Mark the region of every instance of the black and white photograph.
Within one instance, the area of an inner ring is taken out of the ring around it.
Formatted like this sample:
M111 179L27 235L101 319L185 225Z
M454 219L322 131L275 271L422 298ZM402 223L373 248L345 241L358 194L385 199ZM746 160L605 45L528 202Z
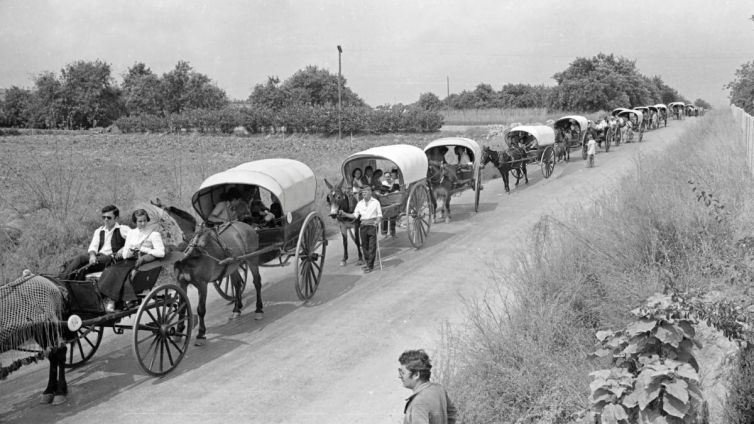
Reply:
M0 424L196 423L327 424L754 424L754 3L749 1L459 0L0 0Z

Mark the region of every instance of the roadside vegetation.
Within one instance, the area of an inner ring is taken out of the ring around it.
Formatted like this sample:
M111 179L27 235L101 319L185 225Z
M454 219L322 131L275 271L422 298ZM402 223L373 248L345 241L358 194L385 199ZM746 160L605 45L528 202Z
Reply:
M751 340L746 330L746 308L752 304L752 249L743 241L754 234L752 177L748 173L737 127L727 110L702 118L684 133L679 142L659 157L641 157L636 163L636 173L621 180L617 189L605 194L589 208L576 210L563 219L545 215L531 232L527 247L512 262L497 264L491 272L495 276L483 298L468 301L467 323L444 330L442 379L459 405L464 422L507 423L563 423L583 420L589 408L620 404L625 387L615 399L606 394L602 403L595 401L608 374L589 374L595 370L620 367L606 351L596 356L598 336L606 342L622 330L637 331L636 322L647 325L634 335L657 341L656 328L671 325L673 311L652 322L653 313L666 306L646 306L647 300L656 293L665 293L679 303L667 307L692 311L685 318L702 320L737 340ZM753 402L751 370L740 374L734 402L745 409ZM640 408L660 408L655 422L692 422L668 415L662 407L672 401L658 390ZM690 413L692 385L687 385L683 414ZM653 360L670 364L667 348ZM634 349L638 356L652 344L647 342ZM751 359L742 358L741 367L745 370L751 367ZM640 411L621 406L637 418ZM602 422L638 422L606 419ZM615 347L629 339L614 342Z

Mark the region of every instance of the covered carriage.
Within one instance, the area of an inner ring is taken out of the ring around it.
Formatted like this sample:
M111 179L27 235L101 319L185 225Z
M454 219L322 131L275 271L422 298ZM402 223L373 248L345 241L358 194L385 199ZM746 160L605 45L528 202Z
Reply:
M428 144L424 149L425 154L429 156L434 149L448 149L444 158L456 176L450 195L462 192L468 189L475 190L475 201L474 206L475 212L478 212L482 179L482 169L481 162L482 152L481 148L477 142L468 138L454 137L448 137L435 140ZM465 160L462 153L465 152L468 156ZM463 152L459 149L465 149Z
M257 251L229 260L241 261L257 257L260 264L284 266L294 257L296 277L295 290L300 300L310 299L317 290L322 277L327 243L324 222L315 206L316 180L313 172L307 165L292 159L275 158L248 162L211 176L204 180L192 198L192 204L196 212L206 224L216 205L224 199L225 193L234 188L241 193L245 202L260 203L275 214L271 221L259 220L252 223L259 237L259 247ZM235 297L229 275L214 283L220 295L229 300ZM245 287L248 269L242 261L240 271ZM276 260L277 264L269 263Z
M639 122L638 126L639 126L640 131L645 131L650 129L651 121L651 112L649 108L645 106L640 106L632 109L641 112L642 118Z
M629 143L632 139L634 131L639 133L638 140L640 143L643 139L644 127L644 114L640 110L632 109L625 109L618 112L617 116L633 123L633 129L629 126L626 130L626 136L624 141Z
M668 106L664 104L658 104L654 105L658 110L658 123L659 125L659 121L663 121L665 127L666 125L667 127L668 110Z
M408 145L390 145L371 148L351 155L344 160L341 167L342 176L348 187L353 186L352 176L355 168L364 169L368 166L375 170L380 169L397 170L399 175L398 190L375 196L381 204L383 219L396 219L405 218L409 241L416 248L420 248L425 242L428 236L433 212L427 180L428 160L423 150L417 147Z
M685 108L686 112L686 116L694 116L692 117L698 116L698 109L695 105L691 104L686 104Z
M684 118L685 110L685 103L683 102L672 102L668 104L668 107L672 112L674 119L679 120Z
M517 145L525 147L527 154L525 158L521 160L529 164L539 164L543 177L548 178L551 176L555 166L555 154L554 150L555 142L555 134L553 128L545 125L528 125L513 127L506 135L506 143L509 148ZM519 174L514 176L520 178Z
M578 115L568 115L560 118L554 122L553 126L556 134L555 136L556 142L561 143L566 150L566 159L568 161L570 149L574 147L581 147L582 153L582 159L586 159L587 155L587 147L585 141L588 132L589 122L586 117Z
M660 113L659 109L654 105L645 106L647 107L649 113L648 116L649 123L648 121L647 127L650 129L655 129L659 127Z

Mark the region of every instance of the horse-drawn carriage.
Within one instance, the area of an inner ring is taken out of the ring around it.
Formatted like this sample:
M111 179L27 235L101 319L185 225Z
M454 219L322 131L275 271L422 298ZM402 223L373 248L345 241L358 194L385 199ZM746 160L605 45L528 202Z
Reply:
M672 102L668 104L668 107L672 112L674 119L679 120L680 120L684 119L685 111L685 103L683 102Z
M507 149L500 152L491 149L485 146L482 150L482 167L491 162L500 171L505 187L506 192L509 192L509 171L517 179L516 186L522 176L528 184L528 178L526 168L526 164L538 164L545 179L552 175L556 163L555 150L555 134L552 127L543 125L533 125L531 126L517 126L511 129L506 135L506 141Z
M481 176L482 170L481 162L482 152L481 148L477 142L468 138L452 137L438 139L433 141L424 148L425 154L429 157L437 150L442 157L434 170L430 159L428 175L430 186L445 183L445 167L451 172L447 182L447 203L451 196L469 189L474 190L475 194L474 211L478 212L482 180Z
M639 132L638 140L640 143L643 139L644 127L643 123L644 121L644 115L640 110L632 109L623 109L619 110L617 109L613 111L614 115L631 123L631 125L626 124L622 130L626 133L621 135L621 141L628 143L633 141L633 134Z
M404 218L410 243L416 248L420 248L425 242L430 230L433 207L429 186L427 180L428 160L423 150L417 147L408 145L390 145L371 148L351 155L343 161L341 169L343 178L339 186L353 187L353 176L356 169L364 170L369 167L374 170L380 169L397 170L398 176L398 181L393 183L396 189L390 190L386 193L375 192L377 198L381 205L383 219L396 221Z
M695 117L699 115L698 110L698 109L695 105L691 104L686 104L685 106L686 116Z
M220 259L221 264L239 263L239 275L242 281L241 292L245 289L248 272L248 261L253 260L272 267L271 261L278 260L277 266L286 266L291 258L295 258L295 291L300 300L310 299L318 289L323 270L327 243L324 222L315 206L316 179L313 172L306 164L290 159L266 159L245 163L206 178L192 198L192 204L196 212L206 224L215 207L225 198L225 194L234 188L242 194L244 202L262 202L262 207L277 212L271 221L260 220L251 223L258 237L258 247L254 251ZM223 298L231 300L236 297L231 273L224 274L213 282Z
M644 132L651 129L651 111L648 107L644 106L640 106L632 109L641 112L642 118L638 125L640 132Z
M659 108L655 105L646 106L649 112L648 116L648 120L647 129L655 129L659 128L660 112Z
M570 115L557 119L553 125L555 132L555 144L562 146L566 161L570 160L570 149L574 147L581 147L582 153L582 159L587 159L587 146L585 141L589 128L589 122L586 117L577 115Z
M657 104L653 106L658 109L658 128L659 126L659 122L661 121L663 122L663 126L666 127L667 126L668 112L668 107L664 104Z

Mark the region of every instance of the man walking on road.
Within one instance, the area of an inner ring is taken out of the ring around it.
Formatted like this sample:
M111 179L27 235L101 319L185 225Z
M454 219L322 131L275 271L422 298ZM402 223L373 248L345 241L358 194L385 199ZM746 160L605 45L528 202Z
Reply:
M407 400L404 410L404 424L456 424L456 410L442 385L430 381L431 371L431 364L428 355L422 350L409 350L402 353L399 358L400 367L399 372L399 378L404 386L414 392Z
M358 202L352 214L347 212L339 211L338 215L353 219L361 218L360 230L360 234L365 262L364 273L369 273L373 271L376 254L377 242L377 227L382 220L382 213L381 206L378 200L372 197L372 187L366 186L362 189L363 199Z

